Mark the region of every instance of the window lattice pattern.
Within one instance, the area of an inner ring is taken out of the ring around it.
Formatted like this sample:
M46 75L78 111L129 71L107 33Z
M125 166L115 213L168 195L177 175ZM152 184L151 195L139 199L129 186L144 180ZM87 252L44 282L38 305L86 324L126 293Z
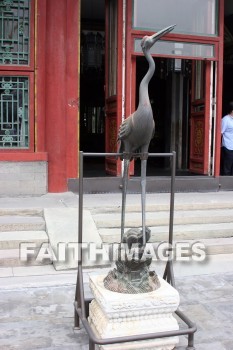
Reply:
M29 28L30 20L29 16L30 10L29 8L30 4L30 0L0 0L0 64L5 65L29 65Z
M13 77L0 76L0 148L27 148L29 144L29 122L28 124L29 116L28 104L29 100L29 77L21 77L11 76Z

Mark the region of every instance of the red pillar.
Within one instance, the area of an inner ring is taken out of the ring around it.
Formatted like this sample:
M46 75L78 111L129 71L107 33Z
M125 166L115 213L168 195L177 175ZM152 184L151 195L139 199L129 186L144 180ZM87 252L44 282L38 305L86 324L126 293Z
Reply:
M48 153L48 188L49 192L62 192L67 190L67 181L68 177L77 177L77 171L78 143L77 137L78 123L77 117L78 111L78 106L76 102L78 101L78 42L79 38L78 29L78 1L68 0L57 0L55 1L47 0L46 13L46 53L45 76L45 148Z
M66 150L67 178L76 178L78 171L78 129L79 125L78 120L79 114L79 42L80 38L79 31L79 1L75 0L67 0L67 30L66 53L66 127Z

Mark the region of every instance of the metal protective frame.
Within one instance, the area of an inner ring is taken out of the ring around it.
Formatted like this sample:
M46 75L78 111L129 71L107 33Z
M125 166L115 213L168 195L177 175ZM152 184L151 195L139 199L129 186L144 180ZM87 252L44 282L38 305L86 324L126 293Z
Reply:
M90 298L85 298L84 289L82 263L82 250L80 249L78 265L76 288L74 306L74 329L76 330L80 329L80 319L89 337L89 350L95 350L95 345L106 345L129 342L161 338L184 335L188 335L188 341L187 350L195 350L194 343L194 334L197 329L196 325L178 308L175 312L178 317L188 326L188 328L171 331L153 333L118 337L106 338L104 339L97 337L90 326L87 318L89 313L89 303L94 299ZM82 244L83 220L83 157L101 157L112 156L114 157L122 155L118 153L88 153L80 151L79 154L79 208L78 215L79 219L78 226L78 243ZM176 158L176 152L170 153L149 153L149 157L171 157L171 180L170 203L169 235L168 243L172 246L173 242L173 232L174 210L174 192L175 180ZM175 281L172 261L168 260L164 271L163 278L165 280L175 288Z

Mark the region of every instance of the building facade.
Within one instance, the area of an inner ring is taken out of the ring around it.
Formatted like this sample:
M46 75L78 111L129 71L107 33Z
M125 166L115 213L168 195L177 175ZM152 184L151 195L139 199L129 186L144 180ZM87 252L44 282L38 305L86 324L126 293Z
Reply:
M122 121L136 109L139 84L147 69L147 64L141 52L140 43L141 38L172 24L176 24L176 28L153 47L152 52L156 65L156 72L150 83L150 96L155 119L156 131L149 150L153 153L177 152L177 176L198 176L214 181L215 185L220 181L221 120L225 104L232 99L230 89L230 78L233 73L233 30L232 26L233 6L230 0L152 0L55 0L5 0L0 2L0 180L1 194L39 194L68 191L77 182L79 151L92 152L117 152L117 131ZM113 157L101 158L89 157L85 162L84 177L102 177L115 178L121 176L121 162ZM160 158L148 160L148 176L166 176L169 163L167 159ZM136 160L131 166L131 175L138 175L138 165Z

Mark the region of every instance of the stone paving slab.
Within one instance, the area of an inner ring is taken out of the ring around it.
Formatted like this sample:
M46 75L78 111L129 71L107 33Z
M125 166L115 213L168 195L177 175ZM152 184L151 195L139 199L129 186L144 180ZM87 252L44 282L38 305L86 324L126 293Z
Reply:
M6 277L13 277L13 268L11 267L3 268L2 266L0 269L0 276L1 278Z
M23 287L16 289L11 289L10 285L4 289L0 289L0 350L14 350L18 349L27 350L41 349L46 350L71 350L76 349L88 350L88 338L83 328L79 331L73 331L73 302L75 290L75 282L68 284L64 281L64 285L57 285L30 287ZM195 336L195 340L196 350L232 350L233 338L233 272L229 273L198 276L181 277L176 279L177 288L180 293L181 299L181 308L192 321L196 322L198 330ZM180 337L180 342L176 349L181 350L186 349L187 342L185 337ZM97 270L85 271L85 275L92 273L101 273ZM85 284L87 285L87 278L85 278Z

